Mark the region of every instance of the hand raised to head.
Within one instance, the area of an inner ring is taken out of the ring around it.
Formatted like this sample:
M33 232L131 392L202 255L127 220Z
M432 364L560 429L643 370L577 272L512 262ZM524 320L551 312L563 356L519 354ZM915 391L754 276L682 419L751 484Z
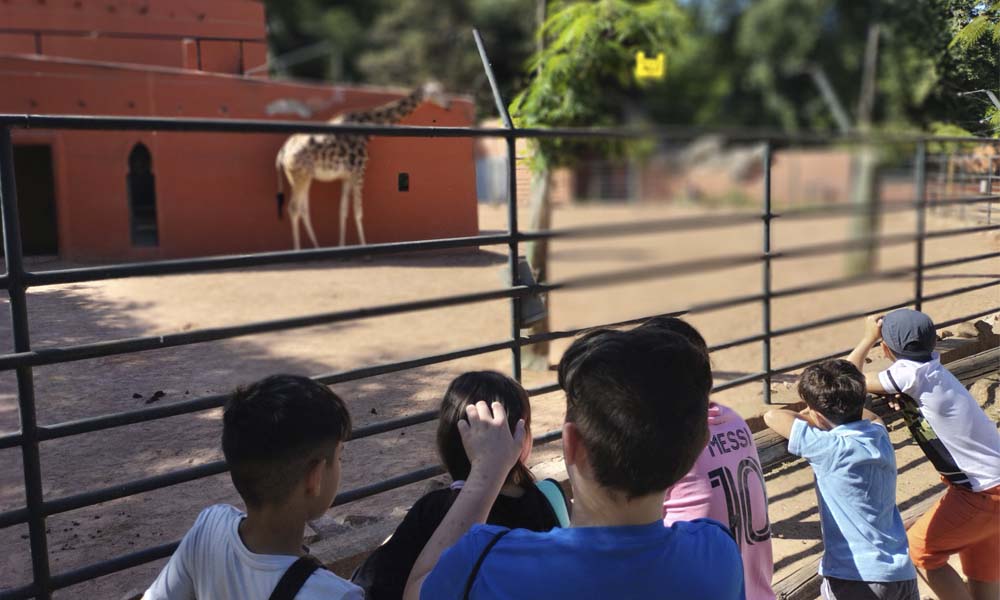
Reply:
M880 315L869 315L865 321L865 336L875 341L879 340L881 337L881 332L883 317Z
M475 405L471 404L466 407L467 420L458 421L458 429L473 471L478 468L487 470L491 474L501 474L505 476L516 463L520 457L525 436L525 424L523 419L518 421L513 436L507 421L507 414L502 404L498 402L492 403L492 411L485 401L479 401Z

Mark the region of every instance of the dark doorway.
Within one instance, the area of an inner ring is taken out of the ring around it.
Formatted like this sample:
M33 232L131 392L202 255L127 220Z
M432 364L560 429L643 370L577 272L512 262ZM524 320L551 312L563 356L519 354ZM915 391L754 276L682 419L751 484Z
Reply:
M147 147L141 143L136 143L129 155L127 180L131 227L131 238L133 246L158 246L158 232L156 206L155 179L153 171L152 157Z
M47 145L15 145L13 149L17 198L23 251L27 255L58 255L58 234L56 217L54 173L51 147Z

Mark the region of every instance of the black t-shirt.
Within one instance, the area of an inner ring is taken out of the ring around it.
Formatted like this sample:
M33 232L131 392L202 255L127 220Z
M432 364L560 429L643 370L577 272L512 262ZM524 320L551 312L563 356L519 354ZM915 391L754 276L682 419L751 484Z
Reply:
M458 494L458 490L444 489L430 492L415 503L388 542L376 550L355 576L355 582L365 587L367 600L401 600L409 573L423 548L445 516ZM558 520L550 504L542 492L532 485L518 498L501 495L495 501L486 523L512 528L522 528L542 532L558 526Z

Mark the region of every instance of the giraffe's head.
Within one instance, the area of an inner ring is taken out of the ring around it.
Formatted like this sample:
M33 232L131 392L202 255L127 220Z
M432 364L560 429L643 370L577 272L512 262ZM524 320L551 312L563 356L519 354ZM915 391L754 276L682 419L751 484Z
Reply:
M450 99L446 94L443 86L440 82L432 80L425 83L421 86L422 99L432 103L446 110L450 108Z

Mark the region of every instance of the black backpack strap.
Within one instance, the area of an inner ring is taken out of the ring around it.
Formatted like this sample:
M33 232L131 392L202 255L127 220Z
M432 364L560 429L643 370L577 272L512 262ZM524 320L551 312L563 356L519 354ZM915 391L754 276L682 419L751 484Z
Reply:
M892 375L891 371L887 369L885 372L891 384L895 389L898 394L903 394L902 390Z
M467 580L463 596L463 600L469 600L472 588L479 571L487 555L502 537L509 533L510 529L505 529L494 536L483 550L479 556Z
M298 558L284 573L271 594L268 600L293 600L309 577L318 569L325 568L319 560L313 556L307 554Z

